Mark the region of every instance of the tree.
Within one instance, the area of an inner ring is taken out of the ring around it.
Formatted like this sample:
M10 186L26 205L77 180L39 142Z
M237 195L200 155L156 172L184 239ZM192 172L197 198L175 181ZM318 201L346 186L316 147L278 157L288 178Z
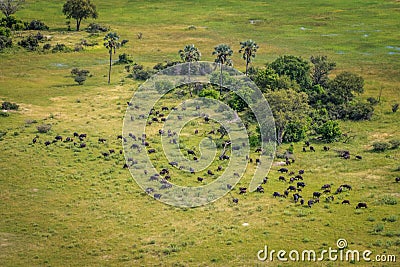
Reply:
M275 70L275 72L281 76L284 75L290 76L291 80L295 81L299 84L303 91L306 91L311 85L311 79L310 72L311 68L309 62L302 59L302 58L291 55L285 55L278 58L273 62L269 65Z
M248 75L248 71L249 63L251 62L252 58L255 58L256 53L259 47L253 40L250 39L239 43L241 46L239 53L242 53L243 51L243 58L246 62L246 73L245 71L246 76Z
M311 74L312 80L312 84L313 86L318 85L325 87L328 81L328 76L331 70L332 70L336 67L336 63L334 62L330 62L327 60L327 56L311 56L310 60L313 65L313 68Z
M67 17L65 18L70 19L72 18L76 20L76 31L79 31L80 25L82 20L90 17L96 19L98 16L97 9L96 11L96 6L88 0L67 0L63 7L63 14Z
M3 14L8 18L11 15L17 12L21 6L25 1L26 0L0 0L0 9Z
M104 45L107 50L108 48L109 56L109 67L108 80L108 84L110 84L111 75L112 61L112 55L116 53L116 48L117 50L120 46L121 48L121 43L119 42L119 38L118 34L114 32L109 32L104 38Z
M341 137L342 136L342 132L341 132L338 121L334 120L328 120L327 122L323 123L320 127L316 129L316 133L321 134L322 139L327 142L331 142L335 141Z
M199 50L193 44L189 45L186 45L183 50L179 50L179 52L178 52L180 57L184 62L188 62L188 67L189 67L188 71L189 75L189 82L190 84L191 66L191 62L196 62L200 60L201 56L201 54ZM190 88L190 96L192 96L192 91Z
M304 121L308 118L308 114L310 107L308 104L308 97L306 93L302 92L297 92L292 89L281 89L283 90L271 91L264 95L269 104L274 117L276 130L277 140L278 145L282 144L283 138L286 130L289 123L294 122L300 122L307 123Z
M361 93L365 90L363 89L364 83L364 79L360 76L356 74L345 71L338 74L334 79L329 82L328 89L328 94L331 102L335 104L346 104L351 101L354 97L354 93Z
M224 65L228 65L228 66L232 65L232 60L228 57L232 56L233 52L229 45L225 44L220 44L214 48L212 55L216 55L216 57L215 62L219 64L220 66L220 97L222 94L222 66Z

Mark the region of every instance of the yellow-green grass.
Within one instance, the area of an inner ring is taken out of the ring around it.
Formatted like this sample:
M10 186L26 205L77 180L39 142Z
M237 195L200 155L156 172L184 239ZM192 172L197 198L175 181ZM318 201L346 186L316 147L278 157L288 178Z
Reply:
M324 203L324 198L310 209L293 203L292 199L273 199L272 192L285 190L289 184L279 182L278 166L272 167L264 194L254 193L239 195L237 187L248 186L251 176L247 174L229 195L209 205L194 209L181 209L168 206L154 200L141 191L128 171L122 168L125 159L118 152L122 147L116 135L121 134L126 105L140 83L128 79L122 66L113 66L112 85L107 85L107 50L102 47L102 34L94 38L100 45L82 52L60 53L56 54L8 50L0 55L0 99L20 103L20 111L0 119L0 130L8 133L1 140L0 174L0 266L258 266L257 251L267 245L271 249L313 249L318 251L336 246L337 238L347 238L350 249L371 250L375 253L399 254L400 236L398 225L400 218L398 205L385 205L380 202L386 195L399 200L399 185L393 181L399 174L399 149L380 153L371 152L372 142L400 139L398 131L400 127L399 113L391 113L391 104L400 102L399 54L387 54L397 51L386 46L399 47L399 3L395 1L321 1L231 1L227 2L201 1L196 2L182 1L96 1L100 16L95 22L109 26L130 42L116 53L130 53L136 62L151 67L157 62L179 60L177 51L192 42L201 49L203 60L213 60L211 53L215 45L226 42L235 49L234 66L244 71L244 62L238 53L239 41L251 38L261 46L253 65L260 66L275 59L278 55L291 54L306 58L316 54L324 54L337 63L337 72L348 70L361 74L366 81L364 98L377 97L382 88L382 97L370 122L340 122L343 132L356 136L346 144L339 142L330 144L330 151L322 152L323 143L312 141L318 152L301 152L303 143L294 144L296 162L288 168L294 171L305 169L304 181L307 185L301 194L308 200L324 183L333 183L333 189L344 183L352 185L354 190L337 195L333 203ZM64 1L28 1L16 16L22 20L40 19L50 26L51 44L64 43L71 47L83 39L92 40L86 32L67 32L61 8ZM68 143L57 143L46 147L43 143L56 135L71 136L74 131L88 134L87 148L79 149ZM72 67L88 69L92 73L83 86L77 86L70 75ZM37 133L36 126L43 123L53 124L49 134ZM349 149L353 158L346 160L337 157L335 150ZM345 266L350 264L324 261L315 266ZM117 149L117 154L104 158L101 154L109 149ZM356 210L355 204L362 201L368 203L368 209ZM197 184L195 175L187 177L193 186ZM99 136L107 139L106 145L97 143ZM342 199L350 200L351 206L340 205ZM289 263L289 266L308 266L307 263ZM232 204L232 197L239 197L239 205ZM379 224L383 224L383 232L374 232ZM189 124L185 131L192 132L196 126ZM138 31L143 33L142 41L135 38ZM40 142L33 145L32 140L38 134ZM274 260L269 266L285 265ZM356 160L352 155L363 155L363 160ZM371 266L371 263L360 262L357 266ZM37 124L25 123L29 120L38 120ZM189 25L195 25L197 30L188 30ZM282 145L279 150L284 151L289 145ZM153 125L152 132L157 133L157 125ZM84 27L94 19L82 22ZM250 164L248 174L256 167ZM194 146L199 140L195 140L188 146ZM393 222L384 218L398 218ZM253 25L248 20L259 20ZM221 163L215 161L213 169Z

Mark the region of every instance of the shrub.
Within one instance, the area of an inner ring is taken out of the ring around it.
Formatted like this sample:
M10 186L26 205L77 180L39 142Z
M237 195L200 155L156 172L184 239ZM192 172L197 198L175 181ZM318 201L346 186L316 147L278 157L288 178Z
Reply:
M8 112L0 111L0 117L9 117L9 113Z
M20 31L24 30L27 26L27 24L20 20L18 20L12 16L8 16L10 17L2 18L0 21L0 26L2 26L14 31Z
M219 93L218 91L211 88L210 89L206 88L202 90L201 91L199 94L200 97L210 98L214 99L218 99L219 97Z
M374 151L378 152L382 152L386 150L390 147L390 144L387 142L381 141L377 141L372 144L373 148Z
M51 48L51 44L47 43L48 44L44 44L43 49L44 50L50 50Z
M93 33L106 32L110 29L109 28L96 23L91 23L86 29L86 31L89 33Z
M3 27L0 26L0 36L10 37L11 36L11 32L9 28Z
M376 98L372 97L369 97L367 100L370 104L374 106L375 105L379 103L379 102Z
M400 140L396 139L392 140L389 141L389 142L391 145L391 149L397 149L400 145Z
M392 105L392 111L393 113L397 112L398 108L399 110L399 105L400 104L396 103Z
M384 225L382 224L377 224L373 229L373 233L378 233L383 231L384 229Z
M21 46L30 51L32 51L36 50L38 46L39 46L37 37L33 35L31 35L29 36L24 38L20 41L18 43L19 46Z
M284 142L297 142L302 140L307 136L306 131L307 133L307 126L302 122L289 122L288 125L286 125L284 134L283 139Z
M348 119L356 121L361 120L368 120L372 117L374 110L373 106L369 103L355 102L357 103L352 103L348 106L347 111L347 115Z
M114 65L123 64L129 64L133 63L133 59L132 61L131 56L125 53L119 55L119 60L113 64L116 64Z
M58 43L53 47L52 52L52 53L63 52L69 52L72 50L65 45L66 44L60 44Z
M42 125L38 125L37 128L38 132L41 133L46 133L50 131L52 126L49 124L40 124Z
M33 20L27 25L26 30L49 30L49 27L42 22L43 21L37 20Z
M86 75L77 75L76 77L75 75L74 81L78 83L80 85L84 85L82 84L86 81L87 77Z
M19 107L20 106L15 103L7 102L3 102L1 106L1 109L4 110L18 110Z
M384 205L397 205L397 199L395 197L388 195L384 195L378 202L379 204Z
M11 47L12 45L12 39L8 37L1 35L0 36L0 50L3 50L4 48Z
M328 120L327 122L323 123L320 127L316 129L317 134L321 134L322 139L327 142L332 142L340 138L342 134L341 130L340 129L338 121Z

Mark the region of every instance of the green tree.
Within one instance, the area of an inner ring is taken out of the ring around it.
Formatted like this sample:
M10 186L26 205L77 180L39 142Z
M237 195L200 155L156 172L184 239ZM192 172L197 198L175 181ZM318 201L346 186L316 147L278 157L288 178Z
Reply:
M311 78L310 73L311 69L310 65L308 61L302 59L302 58L291 55L285 55L278 58L273 62L269 65L275 70L275 72L280 75L285 75L289 76L291 80L295 81L299 84L303 91L306 91L311 85Z
M0 9L1 11L7 18L11 15L15 13L19 10L22 5L25 1L26 0L0 0Z
M313 86L318 85L325 87L328 81L328 76L331 70L332 70L336 67L336 63L334 62L330 62L327 60L327 56L311 56L310 60L313 65L312 72L311 70L312 84Z
M340 129L338 121L332 120L328 120L327 122L323 123L320 127L316 129L317 134L321 134L322 139L327 142L332 142L337 140L341 137L342 133Z
M220 96L222 96L222 70L223 65L226 65L231 66L232 64L232 60L228 57L231 57L233 53L233 51L228 44L221 44L215 47L214 46L214 50L211 54L216 56L215 62L219 64L220 66Z
M253 58L255 58L256 54L257 51L259 47L253 40L250 39L239 43L241 46L239 53L243 53L243 58L246 62L246 73L245 71L246 77L248 74L248 69L249 65Z
M189 45L186 45L183 50L179 50L179 52L178 52L180 57L184 62L188 62L189 83L190 83L191 67L191 62L196 62L200 60L201 56L201 54L199 50L193 44ZM190 96L192 96L192 91L190 86L189 85L190 91Z
M298 122L302 122L305 124L308 118L308 114L310 107L308 104L308 97L306 93L302 92L297 92L292 89L287 89L283 90L271 91L265 94L266 99L269 104L274 117L276 130L277 141L278 145L282 144L283 138L285 134L288 124L293 121Z
M76 20L76 31L79 31L81 22L84 19L90 18L90 17L95 19L98 17L98 13L96 9L96 6L89 0L67 0L67 1L63 6L63 14L67 17L65 18L70 19L72 18Z
M329 82L328 89L328 94L331 102L335 104L346 104L354 99L354 92L359 94L363 93L364 79L360 76L356 74L349 72L345 71L338 74L334 79Z
M117 33L113 32L109 32L104 38L104 45L107 50L108 48L109 56L109 67L108 80L108 84L110 84L111 77L112 59L112 55L116 53L116 48L117 50L120 46L121 48L121 43L119 42L119 38L120 38Z

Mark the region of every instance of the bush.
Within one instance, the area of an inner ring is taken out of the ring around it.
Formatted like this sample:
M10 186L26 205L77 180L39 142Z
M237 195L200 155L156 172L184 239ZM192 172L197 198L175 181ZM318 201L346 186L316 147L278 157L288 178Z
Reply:
M125 53L119 55L119 60L113 64L116 64L114 65L123 64L129 64L133 63L133 59L132 61L131 56Z
M69 52L72 50L65 45L66 44L60 44L58 43L53 47L52 52L52 53L63 52Z
M90 73L89 71L84 69L80 70L77 68L73 68L71 71L71 75L75 76L74 77L74 81L81 85L85 82Z
M51 44L48 43L43 46L43 50L50 50L51 48Z
M133 66L133 70L132 77L136 80L146 80L152 76L154 72L150 70L145 70L144 71L143 66L139 65L135 65ZM141 67L136 67L139 66Z
M389 142L391 145L391 149L397 149L400 145L400 140L396 139L392 140L389 141Z
M41 133L46 133L50 131L52 126L49 124L40 124L42 125L38 125L37 128L38 132Z
M86 29L86 31L89 33L93 33L106 32L110 29L109 28L96 23L91 23Z
M79 85L83 85L84 81L85 82L87 78L87 76L83 75L77 75L76 77L75 75L74 81L78 83Z
M399 110L399 105L400 104L396 103L392 105L392 111L393 113L397 112L398 108Z
M213 89L210 89L206 88L202 90L201 91L199 94L200 97L210 98L214 99L218 99L219 97L219 92Z
M374 110L373 106L369 103L355 102L357 103L351 103L348 107L347 111L347 115L348 119L356 121L361 120L368 120L372 117Z
M32 20L28 25L26 28L26 30L49 30L49 27L42 22L43 21L37 20Z
M8 37L1 35L0 36L0 50L2 50L8 47L11 47L12 45L12 39Z
M283 137L283 141L286 142L290 143L291 142L297 142L302 140L307 136L306 131L307 133L307 128L304 122L291 122L287 124L285 128L285 132Z
M379 204L384 205L396 205L397 203L397 199L395 197L388 195L383 196L379 201Z
M9 113L8 112L0 111L0 117L9 117Z
M17 103L3 102L1 106L1 109L4 110L18 110L19 106L20 105L15 104Z
M32 51L36 50L39 45L38 42L38 38L36 36L32 35L29 36L24 38L20 41L19 40L18 45L23 47L30 51Z
M332 142L340 138L342 134L341 130L340 129L338 121L328 120L327 122L323 123L320 127L316 129L317 134L321 134L322 139L327 142Z
M388 149L389 149L390 145L389 143L382 141L377 141L372 144L373 148L374 151L379 152L383 152Z
M4 27L0 27L0 36L10 37L11 36L11 32L9 28Z
M376 98L372 97L369 97L367 100L370 104L374 106L375 105L379 103L379 102Z
M20 20L15 19L13 16L8 16L10 17L2 18L0 21L0 26L2 26L14 31L20 31L24 30L27 26L27 23L24 22Z

